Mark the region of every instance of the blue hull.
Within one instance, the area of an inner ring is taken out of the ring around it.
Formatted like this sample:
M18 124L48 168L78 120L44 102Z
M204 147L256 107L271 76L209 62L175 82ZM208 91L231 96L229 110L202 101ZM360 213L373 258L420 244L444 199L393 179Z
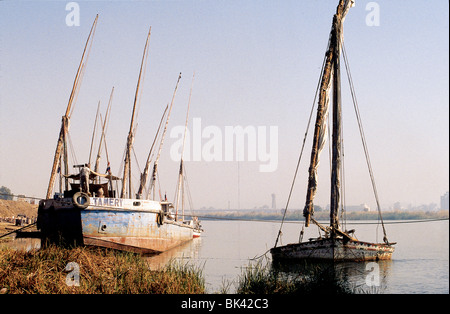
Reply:
M98 198L92 197L87 206L80 207L68 199L52 199L41 201L38 211L38 227L41 231L42 237L45 242L81 245L89 245L142 253L149 254L161 253L191 240L201 232L200 227L194 227L193 222L176 221L170 213L171 204L166 202L161 203L156 201L121 199Z
M81 210L82 232L85 244L136 251L147 253L157 253L166 251L183 243L193 239L193 229L183 223L167 220L162 224L158 223L158 214L154 213L110 210Z

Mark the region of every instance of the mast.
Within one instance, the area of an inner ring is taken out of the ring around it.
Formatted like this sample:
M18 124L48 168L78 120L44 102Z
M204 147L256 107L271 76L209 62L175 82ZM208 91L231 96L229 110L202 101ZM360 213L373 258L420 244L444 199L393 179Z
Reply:
M147 158L146 165L143 172L141 176L140 184L137 195L137 199L141 199L142 198L142 194L144 190L145 185L147 181L150 163L151 163L151 157L155 143L159 134L160 129L163 121L168 109L168 105L166 105L166 107L162 116L160 122L158 129L151 147Z
M341 157L341 99L340 60L341 32L342 24L339 18L336 16L334 20L334 29L335 31L333 47L334 48L333 59L333 111L332 156L331 185L330 208L330 228L331 226L333 231L339 229L339 222L338 218L339 212L340 190Z
M101 156L101 149L103 141L105 137L105 133L106 131L105 129L107 124L108 118L111 108L112 99L114 90L114 87L112 87L112 91L111 92L109 101L105 116L105 118L102 123L102 121L101 114L100 116L102 131L101 135L97 154L96 159L94 170L94 172L98 172L99 170L99 164ZM105 144L106 146L106 141Z
M46 195L46 199L50 199L56 177L58 166L60 162L61 152L65 142L66 135L68 131L70 120L70 113L72 108L72 104L79 86L80 78L83 71L85 67L85 56L87 60L86 52L90 42L92 46L91 38L94 34L97 23L98 18L98 14L97 14L94 21L92 26L87 40L85 46L79 66L75 77L72 90L69 99L65 114L62 118L61 128L55 152L51 174Z
M147 58L148 54L148 45L151 33L151 27L150 27L146 41L142 59L141 64L135 95L130 128L127 139L125 158L123 177L121 196L122 198L125 197L125 192L127 180L129 185L129 197L131 197L131 168L130 161L132 145L134 140L134 136L133 132L134 128L134 121L136 113L136 105L138 101L139 95L139 91L142 74L143 74L144 62L146 63Z
M339 217L340 189L341 185L340 181L341 175L341 158L342 154L341 149L342 122L341 97L340 61L341 48L343 32L343 22L350 6L353 5L353 0L348 0L346 1L341 1L338 8L338 11L334 19L334 29L335 31L333 49L334 47L333 62L333 123L332 146L332 162L331 185L330 210L330 226L333 232L339 229Z
M157 168L160 156L162 149L162 147L167 129L171 112L173 105L175 96L178 88L179 82L181 78L181 73L180 73L177 81L175 89L173 93L172 99L170 104L169 109L167 116L165 125L161 139L159 147L157 156L153 167L152 174L149 191L153 190L153 197L152 195L153 201L155 198L155 189L154 187L156 179Z
M189 114L191 100L192 90L195 76L195 72L193 75L190 92L187 111L185 124L185 128L184 132L182 149L181 154L180 165L178 183L177 194L177 200L175 214L175 220L177 220L180 197L180 194L183 187L184 164L183 157L186 139L186 135L188 122ZM184 220L184 205L182 201L182 216Z
M93 130L92 134L90 150L88 162L91 163L91 158L93 146L95 135L97 127L97 123L99 114L100 104L100 100L98 103L97 110L95 118Z
M319 98L310 164L307 195L303 214L305 218L305 226L308 227L310 222L311 216L314 212L313 207L313 200L316 193L317 185L317 169L319 162L319 156L324 144L326 131L326 117L328 113L329 94L331 86L331 81L333 78L333 106L338 108L333 110L333 118L336 114L336 119L333 119L333 132L339 131L338 138L333 133L333 156L332 193L332 203L339 204L339 191L336 192L336 188L339 189L340 158L335 156L340 154L340 144L334 145L336 141L340 141L340 80L339 61L340 45L343 21L349 8L355 2L352 0L340 0L340 1L333 19L332 29L330 35L324 68L320 85L320 91ZM330 214L330 223L333 227L337 225L338 208L334 207Z

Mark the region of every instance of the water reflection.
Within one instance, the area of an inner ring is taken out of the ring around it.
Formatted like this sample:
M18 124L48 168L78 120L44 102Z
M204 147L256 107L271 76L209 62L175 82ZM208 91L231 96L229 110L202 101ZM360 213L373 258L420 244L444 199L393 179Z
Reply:
M388 287L388 279L390 276L392 265L392 260L381 260L383 261L359 262L341 262L337 263L329 262L310 262L302 261L294 263L276 262L272 262L272 271L280 273L291 279L299 279L305 281L312 281L318 284L323 293L328 287L332 293L385 293Z
M158 270L162 268L168 264L172 261L177 261L184 260L188 261L200 258L199 257L199 252L201 245L201 238L194 238L194 239L172 249L157 255L151 255L145 256L149 265L151 270Z
M8 242L0 243L0 248L3 247L12 248L10 249L26 251L27 252L34 249L40 249L41 245L41 241L40 239L32 238L16 238Z

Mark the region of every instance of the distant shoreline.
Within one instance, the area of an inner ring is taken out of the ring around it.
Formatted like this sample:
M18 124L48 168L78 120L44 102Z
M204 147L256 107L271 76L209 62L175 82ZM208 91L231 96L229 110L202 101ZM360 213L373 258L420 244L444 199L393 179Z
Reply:
M195 211L200 220L237 220L260 221L269 221L280 222L283 218L281 212L276 213L272 212L244 211ZM382 212L382 217L384 221L393 220L408 220L449 219L449 211L447 210L432 211L415 211L410 212L402 211L396 211ZM346 220L356 221L361 220L379 220L378 212L348 212L346 215ZM304 221L301 211L297 210L287 214L285 217L285 221ZM313 217L317 220L329 220L329 212L316 212Z

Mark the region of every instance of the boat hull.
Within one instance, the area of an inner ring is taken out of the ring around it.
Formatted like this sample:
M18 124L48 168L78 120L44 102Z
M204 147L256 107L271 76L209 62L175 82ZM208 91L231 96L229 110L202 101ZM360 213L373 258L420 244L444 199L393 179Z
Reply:
M306 242L289 244L285 246L276 247L271 249L272 258L275 260L313 260L336 261L366 261L387 260L391 259L392 254L394 251L394 247L390 245L379 243L371 243L359 241L347 240L339 238L333 239L329 238Z
M193 239L198 230L191 225L169 219L169 215L164 214L159 202L136 200L130 200L129 204L124 200L110 199L110 200L91 198L91 205L86 208L79 208L69 201L47 200L40 205L38 212L38 227L41 231L42 237L45 242L78 245L96 246L147 254L157 254L171 249Z

